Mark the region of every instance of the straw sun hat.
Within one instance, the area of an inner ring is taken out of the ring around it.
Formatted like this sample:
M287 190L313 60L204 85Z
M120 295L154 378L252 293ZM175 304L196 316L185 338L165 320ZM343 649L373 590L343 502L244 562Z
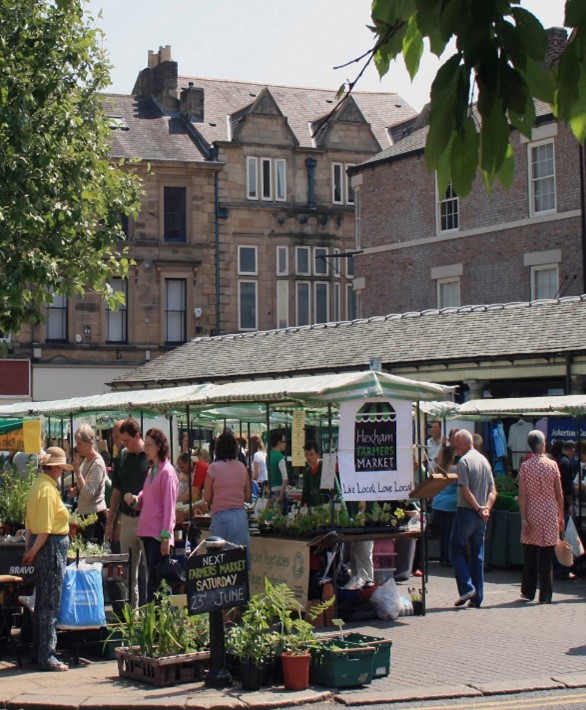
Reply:
M60 466L69 471L73 470L73 466L67 463L65 451L59 447L49 447L46 451L46 453L40 457L41 466L48 467Z

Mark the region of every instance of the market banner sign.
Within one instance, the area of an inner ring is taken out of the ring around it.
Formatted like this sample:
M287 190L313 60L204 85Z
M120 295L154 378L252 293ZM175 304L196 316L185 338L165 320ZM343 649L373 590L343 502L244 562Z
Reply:
M370 400L351 400L340 403L340 431L338 455L340 479L344 500L351 501L401 500L406 499L413 487L412 416L411 401L378 398Z
M41 424L40 419L23 420L21 419L0 419L0 450L15 451L22 451L28 454L39 454L41 451Z
M305 410L296 410L293 412L292 425L291 452L292 456L292 460L291 462L293 467L305 466L304 446L305 442Z

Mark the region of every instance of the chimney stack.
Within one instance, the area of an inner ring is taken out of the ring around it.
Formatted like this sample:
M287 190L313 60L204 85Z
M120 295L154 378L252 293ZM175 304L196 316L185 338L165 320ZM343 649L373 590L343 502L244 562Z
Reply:
M203 122L204 118L204 89L199 87L195 87L192 82L189 82L189 87L181 89L180 98L180 111L185 118L191 122Z
M178 110L179 103L178 98L178 70L177 63L172 61L171 54L171 44L164 47L160 47L158 52L148 50L147 67L140 72L132 92L133 96L153 97L163 106L166 111L173 112Z

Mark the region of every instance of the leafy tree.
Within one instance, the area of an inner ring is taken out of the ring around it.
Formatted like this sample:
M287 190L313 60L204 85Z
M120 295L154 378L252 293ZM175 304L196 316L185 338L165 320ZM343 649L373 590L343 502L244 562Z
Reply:
M52 292L70 295L91 290L104 294L114 304L119 299L108 292L106 280L114 274L123 277L127 274L128 262L119 248L123 237L121 214L136 213L140 192L138 178L108 160L110 128L98 92L109 85L109 66L100 47L101 32L92 26L93 20L84 14L84 0L0 0L0 330L16 332L25 323L35 322L42 317L42 306Z
M411 78L417 74L426 39L434 55L441 56L451 39L455 39L456 52L439 68L432 85L426 155L427 168L437 170L439 187L442 194L451 179L457 194L467 195L479 168L489 190L495 178L507 186L511 184L514 167L510 136L510 125L529 138L535 119L534 98L549 103L555 115L568 123L577 139L583 144L586 137L586 2L582 0L566 0L565 25L573 29L569 41L558 62L549 69L544 64L546 49L546 31L534 15L522 7L519 0L372 0L371 13L376 41L368 56L368 63L373 59L381 77L388 72L391 61L401 54ZM342 88L351 90L356 82Z

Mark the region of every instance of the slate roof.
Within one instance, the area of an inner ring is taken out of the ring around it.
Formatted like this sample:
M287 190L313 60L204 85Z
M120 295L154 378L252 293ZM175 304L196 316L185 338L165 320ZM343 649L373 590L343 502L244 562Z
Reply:
M336 90L270 85L252 82L211 79L196 77L178 76L178 90L188 87L189 83L204 90L204 120L193 124L208 143L229 140L227 117L244 109L254 102L263 89L267 87L286 119L301 147L313 147L310 123L330 113L338 103L335 97ZM357 92L351 94L369 124L381 148L387 147L390 142L388 128L417 114L415 110L396 93L382 92Z
M404 123L390 127L391 136L397 140L394 144L364 161L351 169L352 173L360 172L361 167L370 167L374 164L388 162L421 152L424 150L429 130L429 125L417 128L418 123L417 119L410 118ZM542 120L553 115L550 106L544 102L535 99L536 118ZM401 129L404 125L404 137L401 137ZM427 105L422 111L428 113Z
M178 115L164 115L153 99L114 94L104 94L104 108L107 115L111 117L121 116L128 129L117 127L112 129L111 142L111 156L115 158L137 158L156 161L204 161L204 155L198 148L184 120Z
M152 385L159 386L194 383L344 371L368 368L371 357L381 358L384 369L392 373L394 367L421 365L437 363L453 364L488 359L509 359L540 354L586 353L586 295L549 300L454 308L391 315L344 322L196 339L114 380L113 386Z

